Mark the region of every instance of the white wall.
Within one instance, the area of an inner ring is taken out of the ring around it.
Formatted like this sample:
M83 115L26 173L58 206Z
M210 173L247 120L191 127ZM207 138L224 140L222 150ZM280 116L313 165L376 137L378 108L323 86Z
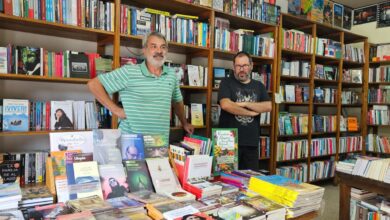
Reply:
M390 43L390 27L380 28L376 28L377 23L375 22L370 22L372 23L368 23L359 25L353 25L351 29L351 32L362 35L367 36L370 43L379 44L386 43Z

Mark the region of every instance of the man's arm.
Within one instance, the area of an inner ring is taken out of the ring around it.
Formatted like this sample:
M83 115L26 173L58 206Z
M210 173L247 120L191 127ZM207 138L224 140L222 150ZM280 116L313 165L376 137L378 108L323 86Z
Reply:
M121 108L116 104L113 101L109 96L97 77L96 78L89 80L87 85L89 89L98 101L107 108L114 114L118 116L118 117L122 119L126 118L125 112L124 112L123 108Z
M224 98L219 101L221 108L222 109L227 112L234 115L249 116L255 116L259 115L259 113L255 111L247 109L232 101L228 98Z
M241 102L236 104L244 108L246 108L252 111L259 113L268 112L272 111L272 105L271 101L265 101L261 102Z
M184 105L183 101L179 101L181 102L173 102L173 106L174 112L178 117L180 121L183 126L184 129L187 133L192 134L194 130L194 127L189 123L187 121L185 117L184 109Z

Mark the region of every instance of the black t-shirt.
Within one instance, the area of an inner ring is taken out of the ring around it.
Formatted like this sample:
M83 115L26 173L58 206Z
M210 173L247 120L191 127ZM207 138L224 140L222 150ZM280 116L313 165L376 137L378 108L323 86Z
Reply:
M218 104L222 98L228 98L234 102L255 102L270 101L267 91L265 87L260 81L252 80L247 84L244 84L240 82L233 77L230 77L223 79L220 85L218 96ZM231 114L221 109L221 113L219 123L219 128L238 128L238 144L240 145L257 147L259 145L260 127L260 116L253 117L249 116L240 116Z

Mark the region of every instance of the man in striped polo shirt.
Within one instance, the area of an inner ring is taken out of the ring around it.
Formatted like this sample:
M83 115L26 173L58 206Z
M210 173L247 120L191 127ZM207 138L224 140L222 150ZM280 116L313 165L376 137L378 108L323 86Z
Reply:
M175 113L182 124L185 131L191 134L194 129L192 125L186 121L184 113L184 106L179 84L176 78L174 71L164 65L168 51L168 45L164 36L158 32L152 32L145 37L143 41L143 51L145 59L143 63L136 65L126 65L109 73L102 74L88 82L88 86L91 92L95 95L96 99L121 119L119 126L122 132L127 133L156 134L163 134L169 141L170 114L171 102ZM124 108L120 107L110 99L109 95L118 91Z

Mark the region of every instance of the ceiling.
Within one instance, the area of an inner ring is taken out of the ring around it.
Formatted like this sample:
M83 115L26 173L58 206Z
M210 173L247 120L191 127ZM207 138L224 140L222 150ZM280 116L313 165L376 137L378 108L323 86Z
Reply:
M357 8L365 6L370 6L368 5L376 4L384 2L386 2L386 0L335 0L333 1L336 2L353 8ZM387 0L388 1L390 0Z

